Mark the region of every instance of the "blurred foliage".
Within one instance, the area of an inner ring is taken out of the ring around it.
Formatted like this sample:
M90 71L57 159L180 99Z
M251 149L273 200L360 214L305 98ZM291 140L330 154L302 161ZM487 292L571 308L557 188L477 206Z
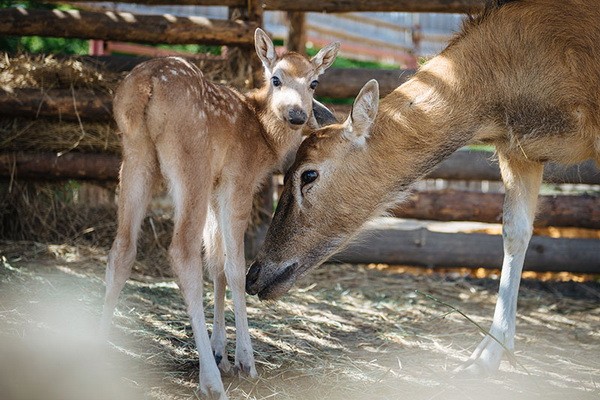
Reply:
M23 53L66 54L88 54L89 45L87 40L81 39L59 38L53 38L36 36L18 37L5 36L0 38L0 51L11 53Z
M166 49L196 54L205 53L216 55L221 55L222 46L216 46L196 44L178 44L174 45L160 44L155 47Z
M51 53L74 54L88 54L88 41L81 39L57 38L53 38L34 36L23 37L9 36L2 36L0 39L0 51L11 53L27 52L28 53ZM39 1L29 0L0 0L0 7L4 8L9 7L17 7L41 9L70 9L73 7L66 5L58 5L46 4Z

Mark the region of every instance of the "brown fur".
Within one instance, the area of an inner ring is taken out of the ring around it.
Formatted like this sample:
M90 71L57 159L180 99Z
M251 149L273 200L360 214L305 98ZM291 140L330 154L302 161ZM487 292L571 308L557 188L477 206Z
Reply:
M496 145L506 189L504 212L505 257L499 298L491 330L508 349L513 347L517 292L524 256L530 234L544 161L571 163L591 158L600 161L600 8L594 0L525 0L492 2L482 15L466 23L462 31L441 54L428 62L412 78L381 101L372 129L357 129L356 120L324 128L303 143L288 178L265 244L247 277L247 290L264 298L276 298L289 289L297 277L325 260L351 240L364 223L403 199L410 185L459 148L469 143L490 143ZM468 370L489 372L497 369L504 349L487 336L474 353ZM320 177L305 190L301 181L302 172L316 170ZM354 107L365 108L365 99L359 96Z

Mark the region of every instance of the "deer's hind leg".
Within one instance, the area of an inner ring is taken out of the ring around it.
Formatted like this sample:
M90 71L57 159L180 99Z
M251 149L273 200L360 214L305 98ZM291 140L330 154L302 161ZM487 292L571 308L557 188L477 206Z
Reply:
M541 184L543 168L543 164L521 160L511 160L499 152L499 161L505 188L505 197L503 211L503 235L504 255L498 296L490 332L494 339L489 335L485 336L461 370L471 375L482 376L488 375L496 371L499 367L501 359L507 348L511 353L514 348L514 339L516 327L516 321L517 299L525 256L532 233L538 194Z
M106 292L101 325L101 329L104 334L108 333L119 295L130 275L137 251L137 240L142 222L144 217L159 175L157 159L154 145L143 132L137 132L129 135L125 134L123 140L123 160L120 172L120 190L118 198L118 227L116 236L109 253L105 279L106 285Z
M213 329L211 337L211 344L216 363L223 372L229 372L230 366L227 356L226 348L227 340L225 318L225 309L226 279L224 273L224 249L219 221L217 205L211 203L208 212L207 218L204 229L204 241L205 257L207 268L212 278L214 286L214 318Z
M175 273L186 304L199 357L199 390L204 395L226 400L225 390L211 349L211 345L206 326L203 299L203 279L202 242L211 190L212 179L209 161L203 164L199 170L198 162L180 156L190 149L183 149L186 144L165 143L164 148L159 149L160 165L169 185L175 208L173 237L169 250L172 266ZM207 149L198 148L198 154L209 154Z

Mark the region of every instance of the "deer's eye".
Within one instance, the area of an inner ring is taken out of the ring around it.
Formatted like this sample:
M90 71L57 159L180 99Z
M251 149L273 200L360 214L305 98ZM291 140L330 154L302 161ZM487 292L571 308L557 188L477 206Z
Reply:
M318 177L319 175L317 171L313 170L307 170L303 172L301 176L301 180L302 186L304 186L315 181Z
M277 87L281 86L282 82L281 81L278 77L274 76L271 78L273 86Z
M318 85L319 81L317 80L313 80L310 84L310 89L315 90Z

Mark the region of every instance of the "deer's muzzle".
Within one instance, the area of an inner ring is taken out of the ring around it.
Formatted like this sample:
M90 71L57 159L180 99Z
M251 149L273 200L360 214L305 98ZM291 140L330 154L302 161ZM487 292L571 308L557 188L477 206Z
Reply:
M253 295L258 294L259 299L264 300L276 299L286 293L293 285L296 279L296 271L298 264L294 263L284 268L267 271L268 268L264 268L259 262L255 261L251 266L247 274L245 287L248 294Z

